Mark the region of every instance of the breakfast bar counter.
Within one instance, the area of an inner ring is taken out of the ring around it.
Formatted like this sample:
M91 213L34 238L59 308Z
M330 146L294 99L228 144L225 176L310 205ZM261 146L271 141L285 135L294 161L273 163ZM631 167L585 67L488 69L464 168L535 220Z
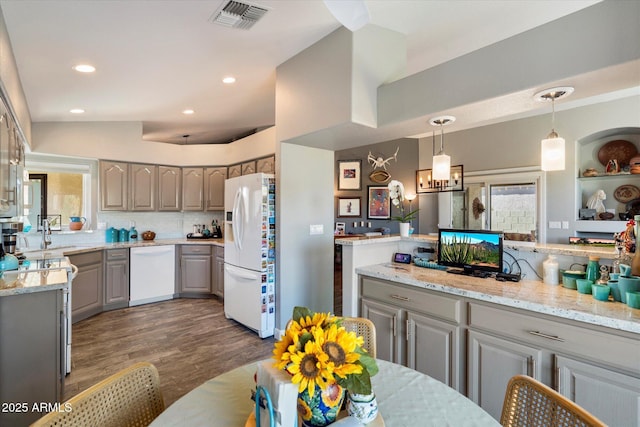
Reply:
M356 268L356 273L362 276L372 277L449 294L526 310L629 332L640 334L640 309L634 309L620 302L598 301L588 294L580 294L575 290L567 289L560 285L555 286L545 284L541 281L523 280L519 282L503 282L490 278L479 278L447 273L444 271L403 264L384 263L380 264Z

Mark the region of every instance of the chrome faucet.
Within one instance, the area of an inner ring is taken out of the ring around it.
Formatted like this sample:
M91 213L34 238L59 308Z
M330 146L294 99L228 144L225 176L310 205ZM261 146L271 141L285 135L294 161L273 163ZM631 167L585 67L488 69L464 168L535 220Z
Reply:
M44 250L51 244L51 231L49 221L48 219L43 219L42 222L42 239L41 243L40 248Z

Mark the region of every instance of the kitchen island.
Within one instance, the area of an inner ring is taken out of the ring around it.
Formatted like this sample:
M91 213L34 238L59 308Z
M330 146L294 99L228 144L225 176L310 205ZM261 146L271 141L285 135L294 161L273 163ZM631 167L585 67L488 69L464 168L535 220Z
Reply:
M451 274L439 270L389 262L355 268L359 278L359 313L376 324L378 357L403 364L432 376L461 391L495 417L499 416L506 383L511 376L518 374L530 375L555 388L562 394L575 401L610 425L639 425L640 418L640 310L612 301L604 302L563 287L547 285L535 280L524 280L515 283Z

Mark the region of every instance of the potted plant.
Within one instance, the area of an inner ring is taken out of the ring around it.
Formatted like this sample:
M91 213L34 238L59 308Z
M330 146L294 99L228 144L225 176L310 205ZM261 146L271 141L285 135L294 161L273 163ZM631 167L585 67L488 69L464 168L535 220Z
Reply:
M397 180L393 180L389 182L388 187L392 204L399 209L399 215L391 216L391 220L398 221L400 226L400 235L408 238L411 221L416 218L419 209L411 210L411 202L409 202L409 208L407 213L405 213L404 204L405 198L405 192L403 184Z

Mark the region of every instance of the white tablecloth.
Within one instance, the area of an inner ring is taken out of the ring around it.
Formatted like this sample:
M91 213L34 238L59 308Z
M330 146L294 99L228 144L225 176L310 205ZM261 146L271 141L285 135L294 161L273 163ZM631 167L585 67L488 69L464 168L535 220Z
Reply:
M433 427L499 426L498 422L477 405L453 389L434 379L416 371L393 363L377 360L380 372L372 378L372 385L377 397L379 408L387 427ZM155 427L178 426L197 426L242 427L255 406L250 399L250 390L256 386L253 377L256 370L255 364L250 364L235 369L212 379L199 386L178 400L163 412L150 426Z

